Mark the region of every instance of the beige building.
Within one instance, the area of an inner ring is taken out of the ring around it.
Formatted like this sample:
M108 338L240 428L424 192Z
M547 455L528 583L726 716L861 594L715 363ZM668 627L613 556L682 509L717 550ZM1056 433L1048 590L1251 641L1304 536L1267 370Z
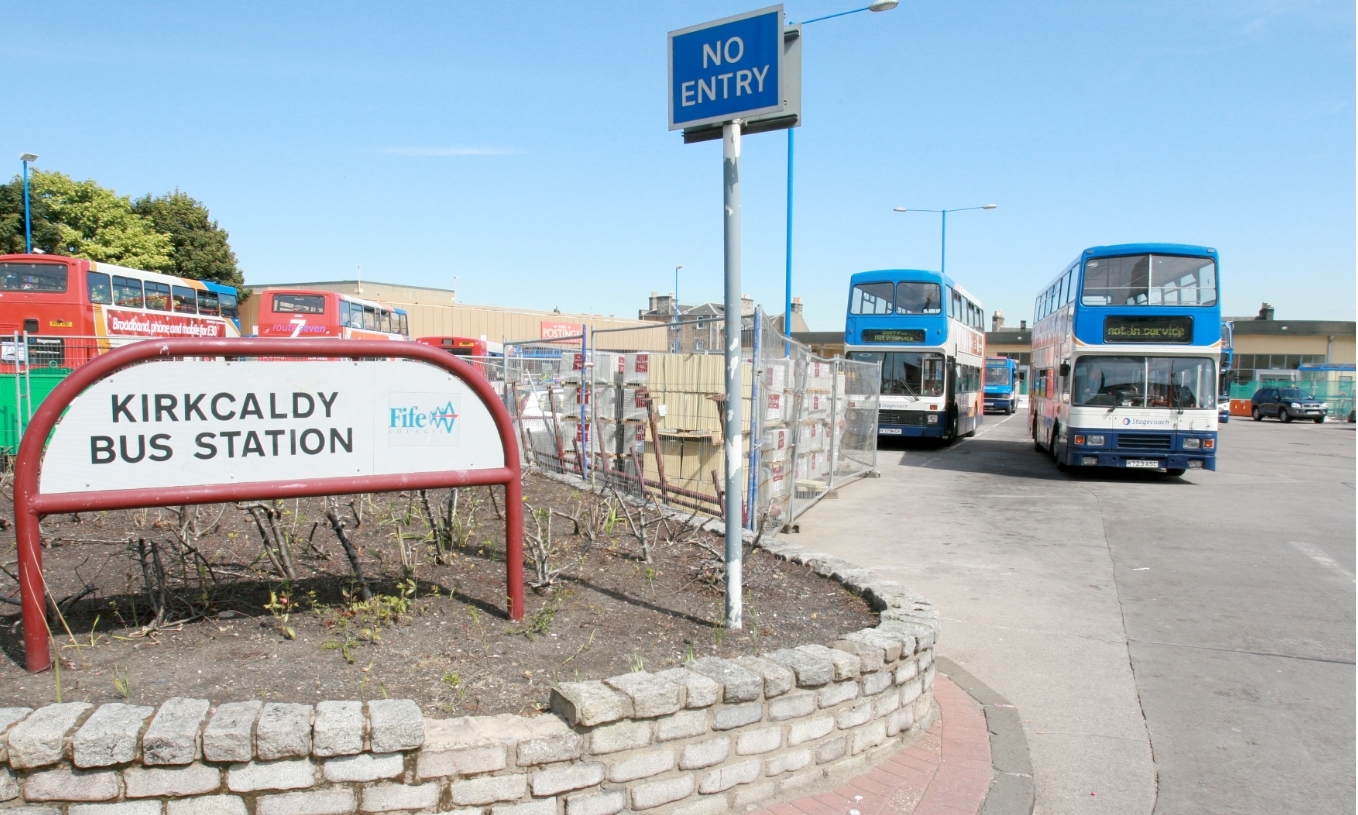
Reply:
M594 314L578 314L458 303L452 290L390 284L372 281L310 281L247 286L254 292L282 289L302 289L336 292L376 301L405 310L409 315L411 337L452 336L480 339L495 343L553 339L582 333L582 326L595 331L605 329L636 329L596 334L598 348L609 350L666 350L668 338L667 332L653 323ZM251 297L241 305L242 333L257 334L259 299Z

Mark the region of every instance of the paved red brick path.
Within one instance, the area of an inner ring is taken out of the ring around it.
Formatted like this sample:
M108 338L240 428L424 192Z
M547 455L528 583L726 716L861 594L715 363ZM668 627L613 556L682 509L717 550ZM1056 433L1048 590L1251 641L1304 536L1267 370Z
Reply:
M973 815L981 809L993 776L988 732L983 712L972 698L942 674L935 675L934 694L941 710L940 720L910 746L876 766L872 771L848 781L832 791L778 804L757 811L754 815L879 815L903 813L909 815Z

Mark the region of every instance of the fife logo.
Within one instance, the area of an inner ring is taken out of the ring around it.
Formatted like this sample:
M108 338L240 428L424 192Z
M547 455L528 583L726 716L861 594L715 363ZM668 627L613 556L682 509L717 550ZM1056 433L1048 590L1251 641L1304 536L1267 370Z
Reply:
M456 444L459 433L457 398L447 394L392 393L388 404L387 427L389 443L397 445Z

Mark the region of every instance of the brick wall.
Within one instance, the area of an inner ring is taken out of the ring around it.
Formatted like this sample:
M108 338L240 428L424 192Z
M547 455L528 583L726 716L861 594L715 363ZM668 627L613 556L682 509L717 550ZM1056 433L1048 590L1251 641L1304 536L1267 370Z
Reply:
M425 719L413 700L329 701L313 705L172 699L155 708L134 705L70 703L32 709L0 707L0 815L345 815L357 812L452 812L470 815L608 815L619 812L736 813L748 805L815 789L840 776L860 771L927 728L932 704L933 652L939 614L926 600L847 562L774 540L763 546L861 592L881 613L881 624L828 642L729 660L708 657L662 673L635 672L598 681L563 683L552 689L552 713L533 717L501 716Z

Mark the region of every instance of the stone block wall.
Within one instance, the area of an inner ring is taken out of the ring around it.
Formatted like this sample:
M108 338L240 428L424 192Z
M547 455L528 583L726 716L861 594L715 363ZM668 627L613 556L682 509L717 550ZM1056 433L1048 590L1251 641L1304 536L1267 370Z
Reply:
M710 657L658 673L637 672L597 681L563 683L552 689L550 714L426 719L412 700L328 701L316 705L171 699L156 708L136 705L69 703L40 708L0 708L0 815L346 815L350 813L451 812L474 815L610 815L621 812L698 814L740 812L748 805L814 790L834 778L864 769L927 727L932 708L933 648L938 631L938 611L910 591L842 561L772 540L765 547L860 591L882 613L880 625L817 644L728 660Z

